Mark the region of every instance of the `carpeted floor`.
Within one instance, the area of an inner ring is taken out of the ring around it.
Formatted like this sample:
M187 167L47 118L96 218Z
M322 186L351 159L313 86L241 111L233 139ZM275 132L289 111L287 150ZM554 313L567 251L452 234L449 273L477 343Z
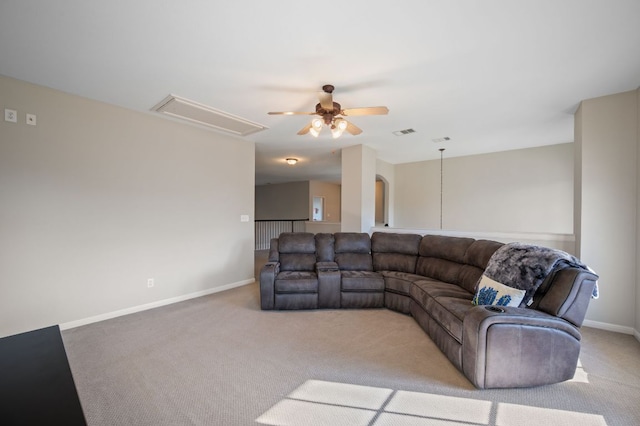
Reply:
M640 343L631 336L584 328L581 364L573 381L531 389L477 390L447 360L411 317L383 309L376 310L260 311L257 283L217 294L64 331L62 336L88 425L248 425L271 424L312 425L501 425L640 425ZM256 272L263 260L258 256Z

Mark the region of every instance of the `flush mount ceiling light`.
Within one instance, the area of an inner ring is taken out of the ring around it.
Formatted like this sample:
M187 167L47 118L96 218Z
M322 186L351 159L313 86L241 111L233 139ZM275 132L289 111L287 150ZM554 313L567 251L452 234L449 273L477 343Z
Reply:
M296 158L286 158L285 160L287 164L291 165L295 165L299 160Z

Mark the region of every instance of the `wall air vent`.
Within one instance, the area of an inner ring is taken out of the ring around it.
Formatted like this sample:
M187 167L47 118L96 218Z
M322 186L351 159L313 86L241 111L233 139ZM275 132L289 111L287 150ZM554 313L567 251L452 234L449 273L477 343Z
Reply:
M167 115L185 120L237 135L244 136L266 129L267 127L216 109L208 106L173 95L168 96L150 110L159 112Z
M415 130L411 128L407 129L392 132L394 135L399 136L400 136L408 134L415 133Z

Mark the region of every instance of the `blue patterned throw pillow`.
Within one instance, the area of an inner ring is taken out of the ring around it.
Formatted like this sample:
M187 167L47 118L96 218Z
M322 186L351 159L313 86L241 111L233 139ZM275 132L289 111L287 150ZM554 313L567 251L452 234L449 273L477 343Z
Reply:
M475 305L518 306L519 306L526 292L523 290L516 289L502 284L484 275L483 275L480 281L475 295L472 302Z

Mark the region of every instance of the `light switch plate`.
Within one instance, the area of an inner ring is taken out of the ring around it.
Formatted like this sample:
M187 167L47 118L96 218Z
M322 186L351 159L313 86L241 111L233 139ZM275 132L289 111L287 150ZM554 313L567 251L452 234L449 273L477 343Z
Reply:
M36 124L36 115L27 113L26 116L26 124L35 126Z
M5 108L5 121L10 122L17 123L17 112L16 110L8 109Z
M243 222L249 222L249 215L241 215L240 217L240 221Z

